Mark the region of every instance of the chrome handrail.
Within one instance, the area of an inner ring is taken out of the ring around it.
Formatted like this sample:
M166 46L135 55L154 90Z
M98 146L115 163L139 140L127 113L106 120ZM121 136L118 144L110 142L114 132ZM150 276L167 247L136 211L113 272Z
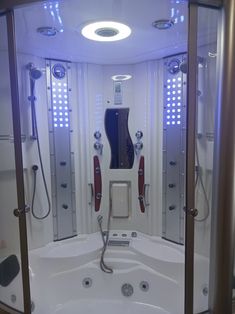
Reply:
M11 143L15 142L14 141L14 136L12 135L8 135L2 134L4 135L0 135L0 141L9 141ZM26 135L21 135L21 139L23 143L24 142L26 141Z

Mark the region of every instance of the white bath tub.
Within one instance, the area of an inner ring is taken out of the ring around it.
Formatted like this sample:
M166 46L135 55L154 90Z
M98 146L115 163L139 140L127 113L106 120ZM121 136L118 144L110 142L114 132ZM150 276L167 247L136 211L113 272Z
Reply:
M168 242L157 237L152 237L137 233L137 238L131 238L131 232L116 231L111 233L110 240L122 240L129 241L129 247L108 247L105 257L106 263L113 268L114 274L104 274L99 267L99 260L102 243L99 233L81 236L68 240L49 244L45 247L30 252L30 263L32 299L35 305L33 313L40 314L59 313L74 314L88 314L99 313L106 314L110 313L115 314L120 313L127 314L131 313L142 314L182 314L184 301L184 251L183 247ZM195 312L200 312L207 309L207 297L203 293L203 288L208 285L208 260L196 255L195 262ZM133 287L133 294L129 297L123 296L121 289L122 285L127 283ZM148 291L142 291L139 284L144 281L149 285ZM84 286L83 282L85 278L91 279L92 283L90 287Z

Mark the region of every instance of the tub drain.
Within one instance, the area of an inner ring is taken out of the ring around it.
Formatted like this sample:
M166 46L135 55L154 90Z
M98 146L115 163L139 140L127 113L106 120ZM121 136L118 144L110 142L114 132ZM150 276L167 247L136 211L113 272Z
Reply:
M128 283L126 283L122 285L121 289L123 296L128 297L129 297L133 294L134 290L132 285Z
M84 288L90 288L92 285L92 279L88 277L87 277L83 279L82 284Z

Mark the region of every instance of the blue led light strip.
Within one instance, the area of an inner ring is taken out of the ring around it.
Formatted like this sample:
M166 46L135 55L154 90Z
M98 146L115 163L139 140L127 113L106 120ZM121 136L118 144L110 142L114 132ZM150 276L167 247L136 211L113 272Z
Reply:
M53 124L54 128L60 127L64 127L68 128L69 126L69 115L68 98L68 94L67 83L57 82L54 81L52 84L52 99L53 104L52 108L53 114Z
M182 78L179 76L175 76L172 78L168 78L165 85L166 89L165 106L166 107L165 114L165 122L167 126L173 125L181 125L182 121Z

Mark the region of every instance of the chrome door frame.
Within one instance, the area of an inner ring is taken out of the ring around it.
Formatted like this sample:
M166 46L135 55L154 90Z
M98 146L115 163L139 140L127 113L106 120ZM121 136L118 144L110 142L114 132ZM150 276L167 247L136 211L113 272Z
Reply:
M235 142L235 124L233 120L235 116L235 108L234 104L235 94L234 81L235 83L235 0L213 1L191 0L189 3L189 13L188 64L188 88L187 92L188 106L187 123L188 128L187 133L187 150L186 199L186 243L185 266L185 314L193 314L193 306L194 238L194 220L189 213L194 210L195 204L193 186L195 159L194 161L195 139L196 132L194 115L196 107L196 94L197 84L196 80L197 64L195 59L196 55L197 29L197 9L201 6L212 8L221 9L221 16L220 25L221 37L219 40L221 53L218 57L218 98L218 107L216 115L216 121L214 159L213 202L212 206L213 210L211 229L210 274L209 303L209 313L216 314L232 314L232 284L234 261L235 237L235 145L230 145Z
M23 162L22 153L21 127L20 118L19 93L18 83L17 66L15 31L14 14L13 10L7 10L1 13L1 17L5 15L7 26L8 48L9 69L10 79L11 98L12 110L13 133L14 141L15 164L17 197L17 209L12 209L12 216L14 211L15 216L17 216L19 220L19 227L20 247L22 280L24 308L24 313L29 314L31 313L31 304L30 289L29 274L28 251L27 235L26 216L26 211L24 187ZM3 305L6 308L12 313L16 313L18 311L7 306Z
M223 59L221 71L221 82L219 98L219 113L217 123L219 127L216 134L217 144L215 149L218 154L215 159L216 169L215 179L217 184L216 191L218 192L215 204L215 211L217 219L212 226L212 237L215 236L215 241L211 251L211 259L213 262L210 268L210 283L211 291L213 282L214 286L210 298L210 313L217 314L225 313L230 313L232 298L228 295L227 291L232 291L231 280L231 266L233 262L232 252L234 251L235 241L235 218L234 210L235 201L233 196L235 188L235 149L231 149L230 143L227 139L231 136L235 144L235 123L233 126L233 116L235 116L235 106L232 105L235 98L235 89L233 85L235 81L235 57L232 53L235 49L235 13L234 0L189 0L189 14L188 67L188 86L187 90L188 98L188 109L187 120L188 124L187 145L187 171L186 180L187 184L186 188L187 192L186 201L186 218L185 289L185 314L193 314L193 279L194 245L194 219L191 214L195 206L194 193L194 172L195 158L194 154L195 144L195 121L194 117L196 101L196 58L197 12L198 6L203 6L217 8L221 8L223 12L223 25L222 29L223 35L222 49ZM12 10L17 6L30 4L44 1L40 0L2 0L0 4L0 11L8 9ZM26 288L25 302L29 305L30 297L29 284L27 284L29 275L27 268L24 272ZM18 149L17 156L21 151L21 139L19 138L20 130L18 125L18 134L14 134ZM12 68L14 82L16 82L17 77L15 64ZM25 249L25 243L22 243L23 250L22 255L28 255ZM226 264L228 267L220 274L221 267ZM24 225L25 214L22 215L21 224ZM27 260L24 260L24 267L28 267ZM22 237L27 240L27 235L22 233ZM229 156L223 154L223 151L229 153ZM12 23L11 17L9 18L10 25ZM10 46L11 49L15 47L15 44ZM227 264L223 260L230 260ZM10 39L14 42L14 36ZM219 295L219 301L215 301ZM20 199L22 206L24 202ZM17 109L15 116L18 115Z
M195 207L195 150L196 118L197 92L197 36L198 14L198 4L189 3L189 13L188 20L189 18L188 39L188 59L187 92L187 109L186 126L187 130L186 141L186 198L185 221L185 297L184 301L185 307L185 314L193 314L193 301L194 293L193 295L194 271L194 219L193 214Z
M224 0L222 11L221 28L222 37L220 42L222 53L218 59L220 74L217 116L217 127L215 134L214 182L213 191L214 197L212 206L215 214L212 217L211 243L210 284L209 304L211 313L215 314L228 313L232 313L232 284L234 261L235 239L235 145L230 145L235 142L235 125L234 121L235 113L235 108L234 104L235 96L235 90L234 86L235 78L235 0Z

